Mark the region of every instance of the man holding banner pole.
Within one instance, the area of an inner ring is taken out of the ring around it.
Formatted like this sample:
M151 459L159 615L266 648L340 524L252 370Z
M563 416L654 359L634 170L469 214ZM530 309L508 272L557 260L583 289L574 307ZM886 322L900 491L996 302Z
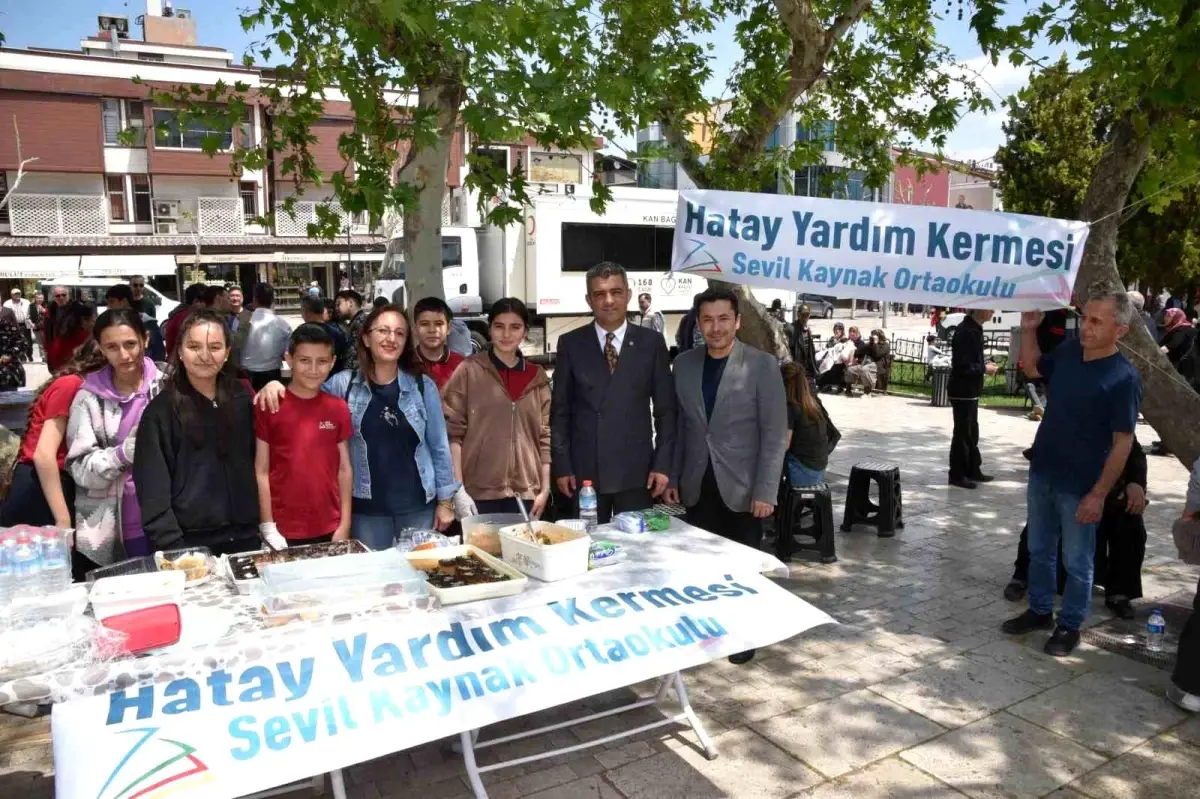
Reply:
M1133 307L1124 291L1102 290L1092 294L1083 311L1079 338L1063 342L1052 354L1041 354L1034 334L1044 314L1030 311L1022 316L1021 361L1029 378L1045 377L1049 401L1034 442L1027 492L1027 512L1031 562L1029 568L1029 610L1003 624L1005 633L1016 634L1055 628L1044 649L1051 656L1065 657L1078 645L1080 628L1090 608L1097 523L1102 518L1106 496L1122 474L1133 443L1133 434L1141 399L1141 381L1135 367L1118 350L1117 341L1128 331ZM1060 538L1068 578L1056 627L1053 613L1057 584L1056 552Z

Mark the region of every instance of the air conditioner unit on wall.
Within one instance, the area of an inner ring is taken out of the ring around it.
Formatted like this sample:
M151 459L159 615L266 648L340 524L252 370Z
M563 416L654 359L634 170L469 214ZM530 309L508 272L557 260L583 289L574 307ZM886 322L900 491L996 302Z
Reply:
M154 216L158 219L168 219L173 220L178 219L180 207L179 201L173 200L154 200Z
M174 220L158 220L155 224L155 234L160 235L176 235L179 233L178 226L178 222Z

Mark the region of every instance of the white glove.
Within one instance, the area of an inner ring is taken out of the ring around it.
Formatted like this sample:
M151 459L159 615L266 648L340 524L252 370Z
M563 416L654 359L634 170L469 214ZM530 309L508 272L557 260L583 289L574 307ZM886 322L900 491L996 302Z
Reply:
M122 455L127 462L132 464L134 460L137 430L136 424L129 432L121 444Z
M478 513L477 507L474 501L466 491L464 487L460 486L453 497L454 509L456 518L461 520Z
M260 536L269 548L273 550L281 550L289 548L286 539L279 532L276 523L272 521L260 523L259 528Z

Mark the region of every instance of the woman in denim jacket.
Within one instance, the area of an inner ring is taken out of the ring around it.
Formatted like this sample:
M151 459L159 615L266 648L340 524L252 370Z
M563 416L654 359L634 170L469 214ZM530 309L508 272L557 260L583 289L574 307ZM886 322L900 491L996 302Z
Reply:
M374 309L364 321L356 346L359 369L340 372L325 382L323 389L348 401L353 427L350 449L354 477L351 535L375 550L391 547L398 532L404 528L445 529L454 519L452 499L459 485L455 480L441 401L435 384L416 369L410 322L402 309L391 304ZM275 409L284 397L283 386L275 381L262 389L258 401L264 408Z

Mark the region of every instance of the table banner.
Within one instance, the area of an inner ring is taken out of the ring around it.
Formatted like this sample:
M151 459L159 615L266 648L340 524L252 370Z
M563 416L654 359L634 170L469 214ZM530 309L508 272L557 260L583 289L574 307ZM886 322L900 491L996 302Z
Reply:
M447 610L305 638L287 655L212 671L203 679L182 677L55 705L51 719L58 799L139 799L158 796L235 797L348 766L457 733L615 689L742 651L775 643L832 620L827 615L761 575L750 571L707 572L675 569L667 581L623 590L582 592L504 614L477 618Z
M672 271L746 285L847 298L1011 311L1061 308L1069 304L1089 228L1086 223L1011 213L708 190L680 191L672 255Z

